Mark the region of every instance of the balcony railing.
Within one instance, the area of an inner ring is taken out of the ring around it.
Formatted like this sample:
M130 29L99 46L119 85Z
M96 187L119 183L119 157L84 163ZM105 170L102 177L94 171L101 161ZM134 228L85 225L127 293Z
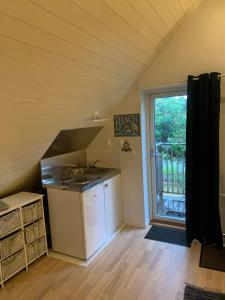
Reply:
M183 218L185 217L185 150L186 146L185 143L158 143L156 146L156 154L155 158L156 172L157 203L157 210L159 215L163 216Z
M156 145L156 162L157 192L160 193L160 192L176 194L185 194L185 143L160 143Z

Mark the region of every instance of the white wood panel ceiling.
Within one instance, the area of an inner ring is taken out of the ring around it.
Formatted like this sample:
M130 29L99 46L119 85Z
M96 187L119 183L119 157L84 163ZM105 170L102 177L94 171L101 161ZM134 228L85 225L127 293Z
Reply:
M190 14L194 13L200 4L201 0L0 0L0 7L0 106L0 134L1 144L0 151L1 175L0 192L22 178L38 161L47 148L58 131L64 128L73 128L89 117L95 112L109 112L116 107L152 60L181 26Z

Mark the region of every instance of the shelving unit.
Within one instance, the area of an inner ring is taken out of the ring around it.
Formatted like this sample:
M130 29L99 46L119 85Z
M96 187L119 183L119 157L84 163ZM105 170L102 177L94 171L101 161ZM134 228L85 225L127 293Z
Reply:
M47 243L43 203L43 195L25 192L22 192L0 200L8 205L8 209L0 212L0 285L3 287L5 281L6 281L15 275L23 269L27 270L29 265L40 257L45 254L47 255Z

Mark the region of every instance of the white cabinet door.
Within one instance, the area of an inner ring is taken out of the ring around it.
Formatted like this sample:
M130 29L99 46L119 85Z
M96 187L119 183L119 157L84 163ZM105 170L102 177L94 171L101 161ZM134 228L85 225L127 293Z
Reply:
M83 215L84 230L85 238L86 258L88 258L106 242L106 235L105 212L105 208L104 197L103 184L100 184L89 190L85 191L82 195Z
M121 179L120 174L104 182L105 208L106 206L106 223L107 237L109 238L113 236L113 235L122 224L122 209L121 188Z
M51 232L52 246L53 250L64 254L80 258L84 258L84 251L82 233L82 223L80 201L80 193L72 191L67 191L51 188L47 188L48 196L49 213Z

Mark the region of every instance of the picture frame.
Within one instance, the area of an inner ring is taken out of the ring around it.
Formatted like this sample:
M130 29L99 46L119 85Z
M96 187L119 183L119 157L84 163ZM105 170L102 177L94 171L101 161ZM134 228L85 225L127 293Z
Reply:
M114 136L117 137L136 137L140 136L140 114L138 113L134 113L132 114L128 114L114 115Z

